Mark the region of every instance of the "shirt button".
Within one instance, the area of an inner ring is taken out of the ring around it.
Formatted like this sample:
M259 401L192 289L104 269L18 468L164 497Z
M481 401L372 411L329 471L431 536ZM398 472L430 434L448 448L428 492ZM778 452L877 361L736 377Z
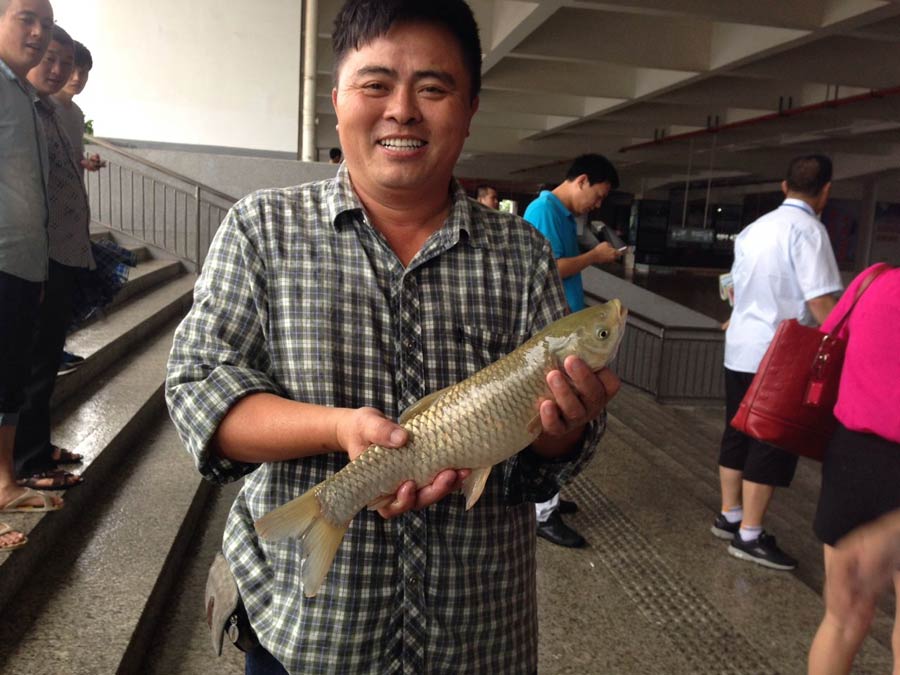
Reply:
M407 583L410 588L414 590L417 588L419 581L417 575L410 575L407 580Z

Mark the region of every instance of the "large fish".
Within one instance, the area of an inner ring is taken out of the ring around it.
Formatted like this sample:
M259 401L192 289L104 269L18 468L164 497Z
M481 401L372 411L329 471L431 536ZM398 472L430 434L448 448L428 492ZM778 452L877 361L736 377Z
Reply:
M260 537L272 541L290 536L301 537L306 558L301 571L305 596L314 597L324 579L352 518L365 507L376 508L391 502L400 484L410 479L418 485L427 485L442 469L472 469L462 486L468 510L479 500L493 465L507 459L530 444L541 432L539 402L550 397L545 375L561 366L568 355L580 356L595 372L607 364L615 355L625 329L626 311L616 299L591 307L558 320L507 355L459 383L429 395L404 412L399 421L409 434L409 442L401 448L385 448L374 444L338 472L299 497L260 518L255 525Z

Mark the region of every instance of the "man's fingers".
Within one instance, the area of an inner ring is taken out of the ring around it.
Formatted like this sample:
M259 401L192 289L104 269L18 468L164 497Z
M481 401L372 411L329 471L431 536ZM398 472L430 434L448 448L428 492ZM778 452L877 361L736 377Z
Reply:
M401 447L407 442L408 436L406 430L385 417L379 415L378 417L373 416L368 423L368 428L365 433L369 440L370 444L377 444L386 447Z

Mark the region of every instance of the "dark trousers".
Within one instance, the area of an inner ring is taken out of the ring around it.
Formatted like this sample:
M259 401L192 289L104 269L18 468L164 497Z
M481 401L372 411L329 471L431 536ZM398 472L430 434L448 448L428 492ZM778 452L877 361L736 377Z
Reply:
M14 456L17 477L25 477L41 470L52 468L52 446L50 442L50 401L54 388L65 342L72 315L72 290L77 268L64 265L51 260L49 264L49 274L34 336L30 374L25 390L25 402L21 410L17 429Z
M288 675L288 673L278 660L273 656L263 647L260 645L245 655L245 675Z
M28 365L30 361L34 328L39 309L42 282L31 282L0 271L0 425L16 426L19 413L23 403L24 396L23 392L28 378Z

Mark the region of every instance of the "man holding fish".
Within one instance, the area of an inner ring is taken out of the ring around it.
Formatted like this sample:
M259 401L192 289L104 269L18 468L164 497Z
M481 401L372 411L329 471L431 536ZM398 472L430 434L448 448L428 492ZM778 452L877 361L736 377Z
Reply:
M528 223L471 201L451 175L478 105L481 51L474 17L464 1L349 0L336 18L333 102L345 160L334 179L250 195L235 205L219 229L196 287L194 305L177 332L169 364L167 399L173 419L204 476L222 483L247 476L230 516L222 546L260 646L247 655L249 673L532 673L537 667L534 502L548 498L590 461L605 427L605 407L620 383L603 365L613 356L624 327L624 311L615 301L547 328L568 312L549 244Z

